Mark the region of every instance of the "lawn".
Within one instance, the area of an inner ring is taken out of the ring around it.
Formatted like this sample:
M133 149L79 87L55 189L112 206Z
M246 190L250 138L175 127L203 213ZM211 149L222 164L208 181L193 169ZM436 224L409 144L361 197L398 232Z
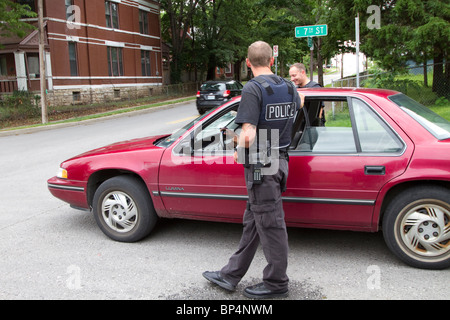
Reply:
M431 110L438 114L442 117L449 121L450 121L450 103L445 104L440 106L434 106L430 107Z

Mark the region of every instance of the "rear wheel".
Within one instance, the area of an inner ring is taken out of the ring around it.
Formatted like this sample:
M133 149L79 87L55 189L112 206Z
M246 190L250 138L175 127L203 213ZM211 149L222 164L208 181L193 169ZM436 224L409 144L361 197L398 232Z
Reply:
M148 235L156 224L157 218L151 199L145 186L141 181L129 176L118 176L110 179L102 183L95 193L93 201L93 212L97 223L103 233L112 239L123 242L134 242L140 240Z
M387 207L383 221L383 232L386 243L395 255L408 264L414 267L429 269L443 269L450 266L450 192L448 189L434 186L424 186L422 187L417 187L406 190L397 196Z

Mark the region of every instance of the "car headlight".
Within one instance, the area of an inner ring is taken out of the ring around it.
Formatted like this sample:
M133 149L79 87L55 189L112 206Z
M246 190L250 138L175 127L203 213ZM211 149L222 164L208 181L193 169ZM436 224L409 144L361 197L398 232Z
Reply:
M58 178L67 179L68 176L67 171L66 169L60 168L59 167L57 174L57 176Z

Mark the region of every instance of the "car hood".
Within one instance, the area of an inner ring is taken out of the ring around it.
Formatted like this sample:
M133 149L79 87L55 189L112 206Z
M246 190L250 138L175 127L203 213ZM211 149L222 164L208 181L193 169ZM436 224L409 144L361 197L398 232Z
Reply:
M154 142L159 139L167 135L156 136L150 137L140 138L118 142L102 147L91 150L83 153L72 159L83 157L101 155L106 154L117 153L133 151L155 149L161 149L161 147L154 146Z

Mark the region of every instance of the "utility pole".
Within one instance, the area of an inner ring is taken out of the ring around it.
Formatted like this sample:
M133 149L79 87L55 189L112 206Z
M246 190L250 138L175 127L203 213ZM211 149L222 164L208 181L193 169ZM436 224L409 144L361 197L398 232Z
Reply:
M43 0L38 0L38 16L39 38L39 53L40 75L40 85L41 101L42 123L44 124L48 123L47 105L46 92L46 79L45 56L45 35L44 31L43 10Z
M356 18L355 19L355 23L356 43L356 87L359 88L360 86L360 79L359 66L360 46L360 30L359 13L358 13Z

